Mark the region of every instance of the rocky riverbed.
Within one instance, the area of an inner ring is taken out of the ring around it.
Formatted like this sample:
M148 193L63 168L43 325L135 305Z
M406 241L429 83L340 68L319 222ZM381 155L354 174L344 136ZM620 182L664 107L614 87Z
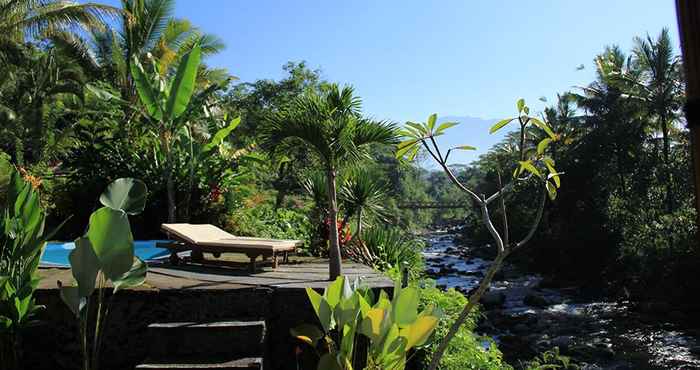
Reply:
M584 369L636 370L641 369L700 369L700 329L681 327L685 314L660 303L632 308L626 301L592 301L584 297L577 287L555 287L541 276L521 272L511 265L505 265L502 273L498 274L490 290L482 299L485 316L478 327L478 331L495 339L508 362L515 365L553 347L558 347L561 353L571 357ZM438 285L449 288L453 287L466 294L475 289L489 265L489 261L474 256L468 247L457 246L451 234L437 233L426 236L430 246L424 251L428 273L437 280Z

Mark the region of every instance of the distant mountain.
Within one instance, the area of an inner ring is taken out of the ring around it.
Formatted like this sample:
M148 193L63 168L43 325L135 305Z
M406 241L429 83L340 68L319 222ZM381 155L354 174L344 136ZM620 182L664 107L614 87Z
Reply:
M504 138L506 131L504 130L494 134L489 134L489 128L498 120L494 119L487 119L465 116L447 116L438 118L438 123L447 122L459 122L460 124L451 128L446 131L445 135L437 137L438 143L444 155L448 148L463 145L471 145L478 149L474 151L453 151L448 161L451 164L459 164L468 165L490 149L493 145L499 142ZM420 164L427 169L434 169L436 166L433 160L427 160Z

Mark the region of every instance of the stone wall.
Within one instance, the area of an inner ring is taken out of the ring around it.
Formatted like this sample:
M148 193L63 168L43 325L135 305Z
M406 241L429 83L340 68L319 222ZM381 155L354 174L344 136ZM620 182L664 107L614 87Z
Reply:
M297 356L295 352L298 342L290 336L289 329L303 322L316 322L316 317L303 289L246 288L225 290L204 289L188 290L130 290L120 292L113 297L110 312L105 325L105 334L101 355L100 370L130 369L147 359L149 348L147 327L150 323L163 322L226 320L265 320L267 327L267 348L265 356L265 369L297 369ZM28 330L21 341L24 354L23 362L25 369L80 369L81 357L77 321L61 300L57 289L37 290L37 302L48 307L39 314L41 324ZM303 363L299 368L315 368L313 364Z

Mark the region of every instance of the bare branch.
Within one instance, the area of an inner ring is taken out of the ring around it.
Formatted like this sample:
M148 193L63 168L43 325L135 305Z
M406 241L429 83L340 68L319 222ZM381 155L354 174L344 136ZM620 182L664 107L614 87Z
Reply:
M509 248L509 229L507 213L504 197L500 197L500 205L502 214L503 224L503 240L505 248ZM498 182L499 190L503 189L501 174L499 170L497 173L497 178Z
M542 188L542 195L537 214L535 219L527 235L510 250L509 253L512 252L526 244L534 235L540 223L543 213L546 201L547 194L546 185L546 180Z
M503 240L494 225L490 217L488 206L486 203L485 196L482 195L482 198L480 203L482 214L482 218L485 225L497 244L498 252L500 254L504 252L505 248Z

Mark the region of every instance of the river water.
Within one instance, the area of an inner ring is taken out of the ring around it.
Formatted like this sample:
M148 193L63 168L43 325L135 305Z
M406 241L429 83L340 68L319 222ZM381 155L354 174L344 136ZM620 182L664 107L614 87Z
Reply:
M513 266L506 264L489 291L482 300L485 315L476 331L494 338L507 361L517 367L520 362L529 360L541 352L558 346L561 353L572 358L583 369L628 370L665 369L700 369L700 330L683 328L667 319L672 317L674 322L682 322L684 313L669 311L665 306L646 310L631 309L629 302L619 301L589 301L574 287L547 287L547 281L538 275L520 272ZM466 294L477 286L489 265L489 261L471 256L469 248L455 245L453 234L435 233L427 236L428 246L424 252L427 271L437 282L439 286L456 289Z

